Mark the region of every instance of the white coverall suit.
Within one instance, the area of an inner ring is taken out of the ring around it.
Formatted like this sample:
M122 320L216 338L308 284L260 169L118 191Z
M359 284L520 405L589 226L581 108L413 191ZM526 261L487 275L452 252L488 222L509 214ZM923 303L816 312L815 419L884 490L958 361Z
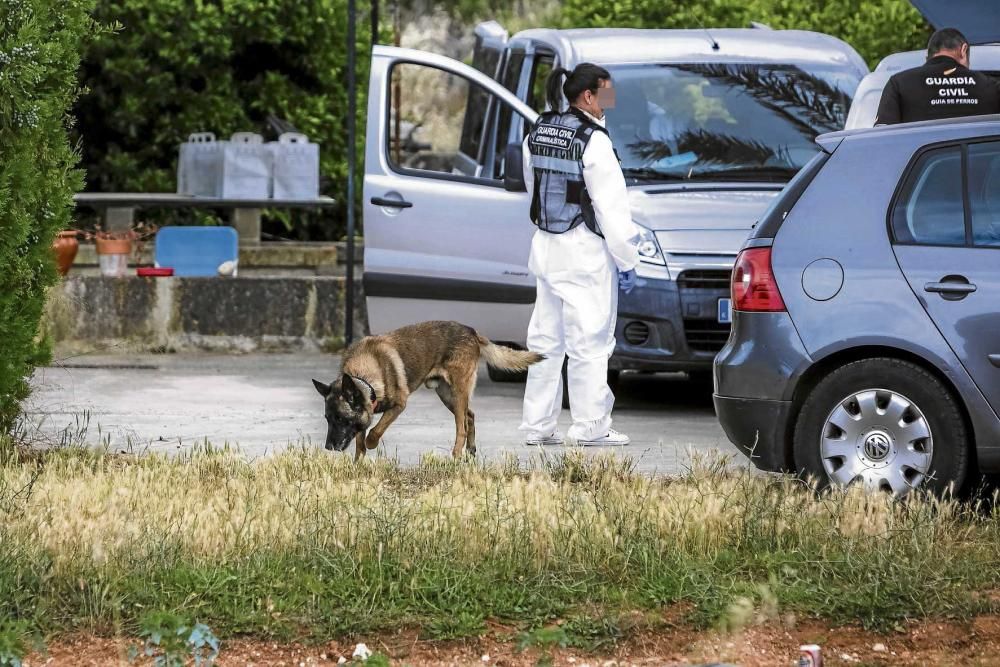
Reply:
M610 138L602 132L594 132L582 156L584 182L592 201L603 239L581 224L565 233L555 234L540 230L534 233L528 268L537 278L537 295L527 334L527 347L547 358L530 367L525 391L521 431L546 437L555 432L562 404L562 368L564 355L568 355L568 386L573 424L566 435L573 440L594 440L609 434L614 397L607 383L608 361L614 350L618 297L618 273L634 269L638 263L639 230L632 220L625 181ZM534 180L527 138L522 146L524 178L530 188ZM603 127L604 119L595 119L589 118Z

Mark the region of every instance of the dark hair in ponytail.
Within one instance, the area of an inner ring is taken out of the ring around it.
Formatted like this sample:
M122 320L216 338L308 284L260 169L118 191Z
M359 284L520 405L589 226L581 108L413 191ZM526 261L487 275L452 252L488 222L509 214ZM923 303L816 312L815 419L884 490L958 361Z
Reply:
M596 93L602 80L610 80L610 73L604 68L591 63L581 63L571 72L565 68L557 67L550 74L546 82L546 97L549 108L554 111L560 110L562 106L560 92L564 95L567 101L572 104L584 91L589 90ZM560 81L563 76L567 77L565 82L560 86Z

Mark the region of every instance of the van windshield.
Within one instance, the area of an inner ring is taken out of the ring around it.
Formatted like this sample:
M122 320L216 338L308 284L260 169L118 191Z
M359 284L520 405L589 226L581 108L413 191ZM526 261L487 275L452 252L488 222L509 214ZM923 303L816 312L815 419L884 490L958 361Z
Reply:
M787 181L821 149L813 140L818 134L842 129L858 79L854 73L842 69L802 68L798 66L744 63L685 64L609 66L616 92L616 107L606 111L607 128L621 160L624 173L631 183L679 180Z

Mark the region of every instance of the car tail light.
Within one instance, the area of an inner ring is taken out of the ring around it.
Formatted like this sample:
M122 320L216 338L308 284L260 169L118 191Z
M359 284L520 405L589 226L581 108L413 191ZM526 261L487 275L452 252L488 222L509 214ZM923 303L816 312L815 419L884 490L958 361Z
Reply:
M747 248L738 255L732 276L732 290L733 308L740 311L757 312L780 312L786 309L771 267L771 247Z

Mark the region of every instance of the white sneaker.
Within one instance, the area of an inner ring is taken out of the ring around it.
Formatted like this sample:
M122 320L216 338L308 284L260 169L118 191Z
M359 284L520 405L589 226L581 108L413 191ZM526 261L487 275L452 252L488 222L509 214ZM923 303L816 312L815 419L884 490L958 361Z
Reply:
M560 430L556 430L546 436L536 432L530 434L525 438L526 445L533 446L560 446L564 444L564 438Z
M577 439L575 443L579 446L624 446L630 444L630 437L611 428L606 435L597 438Z

